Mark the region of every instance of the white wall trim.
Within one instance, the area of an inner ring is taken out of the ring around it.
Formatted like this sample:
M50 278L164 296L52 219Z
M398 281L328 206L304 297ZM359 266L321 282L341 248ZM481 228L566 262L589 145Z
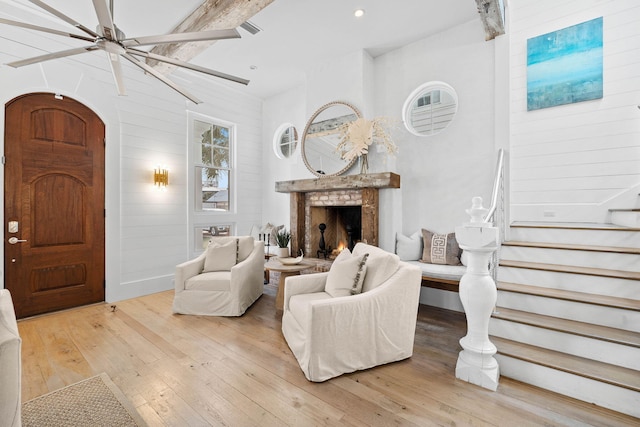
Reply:
M118 296L118 298L112 299L107 299L106 302L111 302L138 297L164 291L170 290L174 288L174 274L170 275L166 275L153 277L140 280L120 283L114 287L114 291Z

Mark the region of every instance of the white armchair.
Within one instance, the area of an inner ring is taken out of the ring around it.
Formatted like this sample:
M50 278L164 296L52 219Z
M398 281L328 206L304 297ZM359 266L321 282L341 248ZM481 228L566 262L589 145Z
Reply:
M250 236L234 237L214 237L206 251L196 258L176 266L175 279L175 294L173 304L173 313L218 316L240 316L263 294L264 276L264 250L262 242L256 241Z
M353 256L368 255L362 293L354 295L333 297L325 291L325 285L331 272L294 276L286 279L282 325L283 334L307 379L311 381L321 382L339 375L407 358L412 356L421 282L420 268L403 262L395 255L359 242L354 249Z
M9 291L5 289L0 289L0 419L5 426L12 427L19 427L21 424L21 339L19 335L12 299Z

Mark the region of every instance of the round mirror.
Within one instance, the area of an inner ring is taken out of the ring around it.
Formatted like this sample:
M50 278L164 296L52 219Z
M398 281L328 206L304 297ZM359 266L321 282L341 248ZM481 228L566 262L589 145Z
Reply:
M320 107L309 119L304 130L302 138L302 157L307 168L316 176L333 176L342 174L352 166L356 159L348 160L342 159L336 148L340 141L340 127L361 117L360 112L353 106L344 102L331 102Z
M278 158L282 159L291 157L294 153L298 142L298 131L291 123L284 123L274 132L273 144L274 152Z
M410 94L404 104L402 114L404 124L408 131L417 136L428 136L436 134L445 129L452 121L457 111L458 101L457 95L453 87L443 82L437 81L431 81L420 86Z

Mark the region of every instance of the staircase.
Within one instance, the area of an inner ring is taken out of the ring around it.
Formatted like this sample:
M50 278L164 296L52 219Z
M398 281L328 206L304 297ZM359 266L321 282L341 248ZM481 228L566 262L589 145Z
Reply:
M496 311L490 322L490 339L497 346L501 375L640 418L640 229L610 224L546 224L520 223L511 225L511 240L503 243L498 278L498 295Z

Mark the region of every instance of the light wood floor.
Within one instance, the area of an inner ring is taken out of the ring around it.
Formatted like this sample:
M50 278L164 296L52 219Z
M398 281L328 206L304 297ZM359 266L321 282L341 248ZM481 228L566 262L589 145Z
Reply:
M452 425L539 426L584 425L609 426L638 425L639 420L503 378L496 393L455 379L454 371L459 349L458 341L466 332L464 315L421 305L413 357L407 360L343 376L318 384L306 380L284 341L274 307L275 289L266 285L264 294L241 318L226 318L173 315L171 311L172 291L160 293L117 303L114 312L109 304L100 304L20 321L19 327L23 342L23 401L105 371L137 408L143 418L152 426L286 426L344 425L357 426L409 426Z

